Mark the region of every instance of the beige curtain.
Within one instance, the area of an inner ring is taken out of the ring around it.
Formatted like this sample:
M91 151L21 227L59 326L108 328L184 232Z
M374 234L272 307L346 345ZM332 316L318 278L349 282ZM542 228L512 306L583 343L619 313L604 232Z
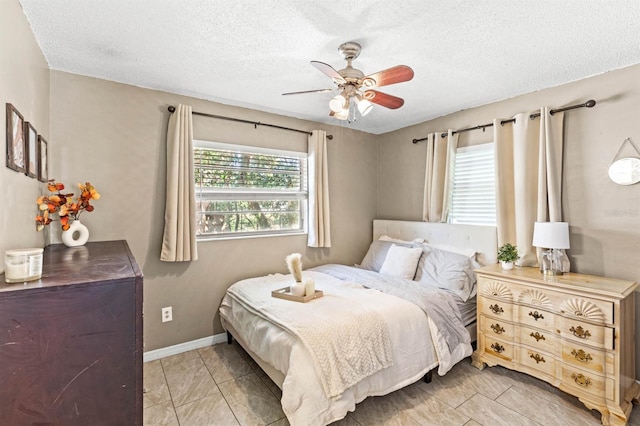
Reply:
M194 177L193 170L192 142L193 138L192 111L191 106L185 105L178 105L174 113L170 116L167 134L167 168L166 191L165 221L163 241L160 260L172 262L197 260Z
M516 245L521 258L517 263L522 266L538 266L538 256L532 244L534 222L562 221L561 195L563 154L563 113L557 113L551 116L547 107L540 109L540 119L530 120L530 113L521 113L516 115L513 125L500 125L501 119L495 119L493 128L496 154L496 199L498 234L498 244L510 243ZM565 255L565 271L570 269L568 258Z
M308 138L309 213L308 242L308 247L331 247L330 226L330 215L328 175L327 154L326 131L314 130Z
M427 136L427 149L425 179L423 205L423 221L432 222L447 222L450 206L452 185L454 173L455 157L458 141L458 135L449 130L446 138L441 137L442 132L432 133Z

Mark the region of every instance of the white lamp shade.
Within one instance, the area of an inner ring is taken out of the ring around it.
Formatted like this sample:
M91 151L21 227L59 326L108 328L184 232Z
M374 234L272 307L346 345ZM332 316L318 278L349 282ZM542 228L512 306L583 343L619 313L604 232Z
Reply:
M341 120L346 120L348 117L349 110L348 109L344 109L337 112L336 112L334 116L338 119Z
M358 109L362 116L366 116L372 110L373 106L371 102L365 99L363 99L358 101Z
M570 249L569 232L569 227L567 222L534 222L533 242L533 246L550 249Z
M329 102L329 106L332 112L338 113L342 111L345 106L346 102L346 98L341 94L340 94L331 99L332 100Z

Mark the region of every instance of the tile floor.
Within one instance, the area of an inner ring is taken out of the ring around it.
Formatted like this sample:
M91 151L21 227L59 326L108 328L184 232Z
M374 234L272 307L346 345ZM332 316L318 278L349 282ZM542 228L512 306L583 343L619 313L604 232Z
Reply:
M507 426L524 425L600 425L599 413L586 409L578 400L535 378L500 367L493 367L480 371L470 365L470 359L465 359L443 377L434 374L432 383L426 384L421 381L383 397L368 398L356 406L356 410L334 425L342 426L399 425L403 426L424 425ZM144 425L159 425L203 426L208 425L261 425L284 426L290 425L280 407L280 390L261 370L236 342L231 345L223 343L144 364ZM640 406L635 406L629 424L640 426Z

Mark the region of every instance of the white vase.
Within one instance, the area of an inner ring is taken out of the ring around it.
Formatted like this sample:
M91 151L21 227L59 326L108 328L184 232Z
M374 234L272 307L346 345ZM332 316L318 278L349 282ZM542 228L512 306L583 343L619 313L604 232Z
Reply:
M68 247L75 247L84 245L88 241L89 235L89 229L78 220L74 220L70 225L70 229L63 231L61 237L64 244Z
M502 261L501 263L502 269L506 270L510 270L513 269L514 263L512 262L508 262Z

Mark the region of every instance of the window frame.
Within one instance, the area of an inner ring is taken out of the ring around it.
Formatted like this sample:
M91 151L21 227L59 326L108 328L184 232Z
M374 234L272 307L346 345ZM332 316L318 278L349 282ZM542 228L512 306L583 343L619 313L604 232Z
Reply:
M210 196L205 198L209 200L263 200L298 200L300 204L299 212L301 225L299 229L284 230L250 231L200 234L196 231L196 242L236 239L304 235L308 234L308 200L309 196L308 179L308 153L304 152L246 145L194 139L192 144L193 150L194 172L194 187L196 203L201 200L202 188L196 181L196 169L195 152L196 148L204 148L216 150L298 158L301 162L301 169L300 174L302 190L274 190L254 188L207 188ZM201 210L197 210L196 216L205 212Z

